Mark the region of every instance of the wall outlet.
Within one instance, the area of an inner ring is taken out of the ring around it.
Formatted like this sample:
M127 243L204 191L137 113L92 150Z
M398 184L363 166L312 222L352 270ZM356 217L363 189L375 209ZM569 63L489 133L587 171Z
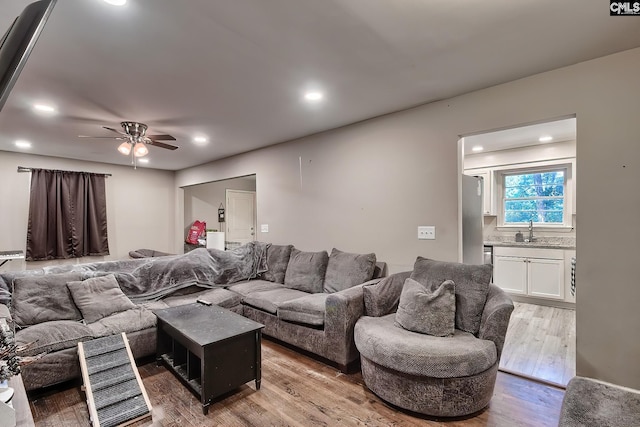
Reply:
M261 224L261 232L263 233L267 233L269 232L269 228L268 224Z
M436 234L435 226L418 226L418 239L423 240L434 240L436 237L435 232Z

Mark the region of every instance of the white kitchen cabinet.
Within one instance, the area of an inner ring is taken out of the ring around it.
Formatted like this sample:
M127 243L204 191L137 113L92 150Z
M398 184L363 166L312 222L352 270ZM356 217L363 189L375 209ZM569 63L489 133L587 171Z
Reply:
M493 174L493 169L469 169L464 171L465 175L480 177L483 179L483 211L484 215L495 215L494 201L493 191L494 193Z
M528 258L527 260L528 268L528 295L537 297L557 299L564 299L564 259L550 259Z
M527 295L527 283L528 279L527 272L526 258L508 256L494 255L494 265L493 282L505 291L514 294Z
M508 293L535 297L561 300L565 300L565 258L563 250L514 247L494 247L494 283Z

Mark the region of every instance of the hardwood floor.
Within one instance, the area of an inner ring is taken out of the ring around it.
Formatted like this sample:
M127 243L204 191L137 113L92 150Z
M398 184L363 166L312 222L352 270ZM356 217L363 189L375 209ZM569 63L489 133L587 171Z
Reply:
M203 415L200 403L169 371L152 363L140 367L140 373L153 406L153 421L141 422L135 425L196 427L195 426L441 426L529 426L534 427L557 426L564 391L501 372L498 376L493 398L488 408L474 417L462 420L428 420L390 407L367 389L359 373L345 375L336 369L268 340L263 340L262 387L256 392L254 382L248 383L226 398L213 404L207 416ZM31 407L36 425L45 427L84 426L89 424L88 412L84 394L78 386L47 395L31 397Z
M515 308L510 321L500 365L501 370L524 375L564 387L575 374L576 347L575 314L574 310L556 308L524 303L514 302Z

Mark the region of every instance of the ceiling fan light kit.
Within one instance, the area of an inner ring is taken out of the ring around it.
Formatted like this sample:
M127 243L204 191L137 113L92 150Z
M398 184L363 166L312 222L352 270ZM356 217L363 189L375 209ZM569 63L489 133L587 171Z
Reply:
M134 153L136 157L142 157L148 154L148 150L146 146L143 142L139 141L135 143L134 149Z
M124 142L118 147L118 151L122 154L125 155L129 155L131 151L131 144L128 142Z

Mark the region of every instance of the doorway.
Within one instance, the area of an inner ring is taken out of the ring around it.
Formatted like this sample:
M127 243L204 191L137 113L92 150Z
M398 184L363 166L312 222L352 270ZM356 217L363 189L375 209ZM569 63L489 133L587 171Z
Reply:
M227 248L231 249L255 240L256 214L256 191L226 189L226 234Z
M483 205L483 245L492 247L493 283L507 292L514 302L515 308L511 318L500 363L500 370L562 387L575 375L576 344L575 323L575 287L572 271L575 265L576 212L575 206L576 170L576 117L564 118L462 137L461 150L463 174L482 178L484 194Z
M236 219L234 214L232 233L241 229L254 227L253 233L255 237L255 225L257 220L256 197L256 174L252 175L242 176L184 187L184 236L186 236L189 229L195 220L205 222L207 232L217 232L215 237L224 239L224 249L231 249L252 240L229 238L227 229L230 222L229 211L229 204L227 200L227 190L252 194L252 209L241 201L233 200L234 205L233 210L238 211L247 208L241 219ZM185 243L184 251L186 252L200 246L206 246L206 240L199 245L190 245ZM224 217L219 217L219 210L224 210ZM253 225L247 226L243 225L249 222ZM224 233L223 238L219 233Z

